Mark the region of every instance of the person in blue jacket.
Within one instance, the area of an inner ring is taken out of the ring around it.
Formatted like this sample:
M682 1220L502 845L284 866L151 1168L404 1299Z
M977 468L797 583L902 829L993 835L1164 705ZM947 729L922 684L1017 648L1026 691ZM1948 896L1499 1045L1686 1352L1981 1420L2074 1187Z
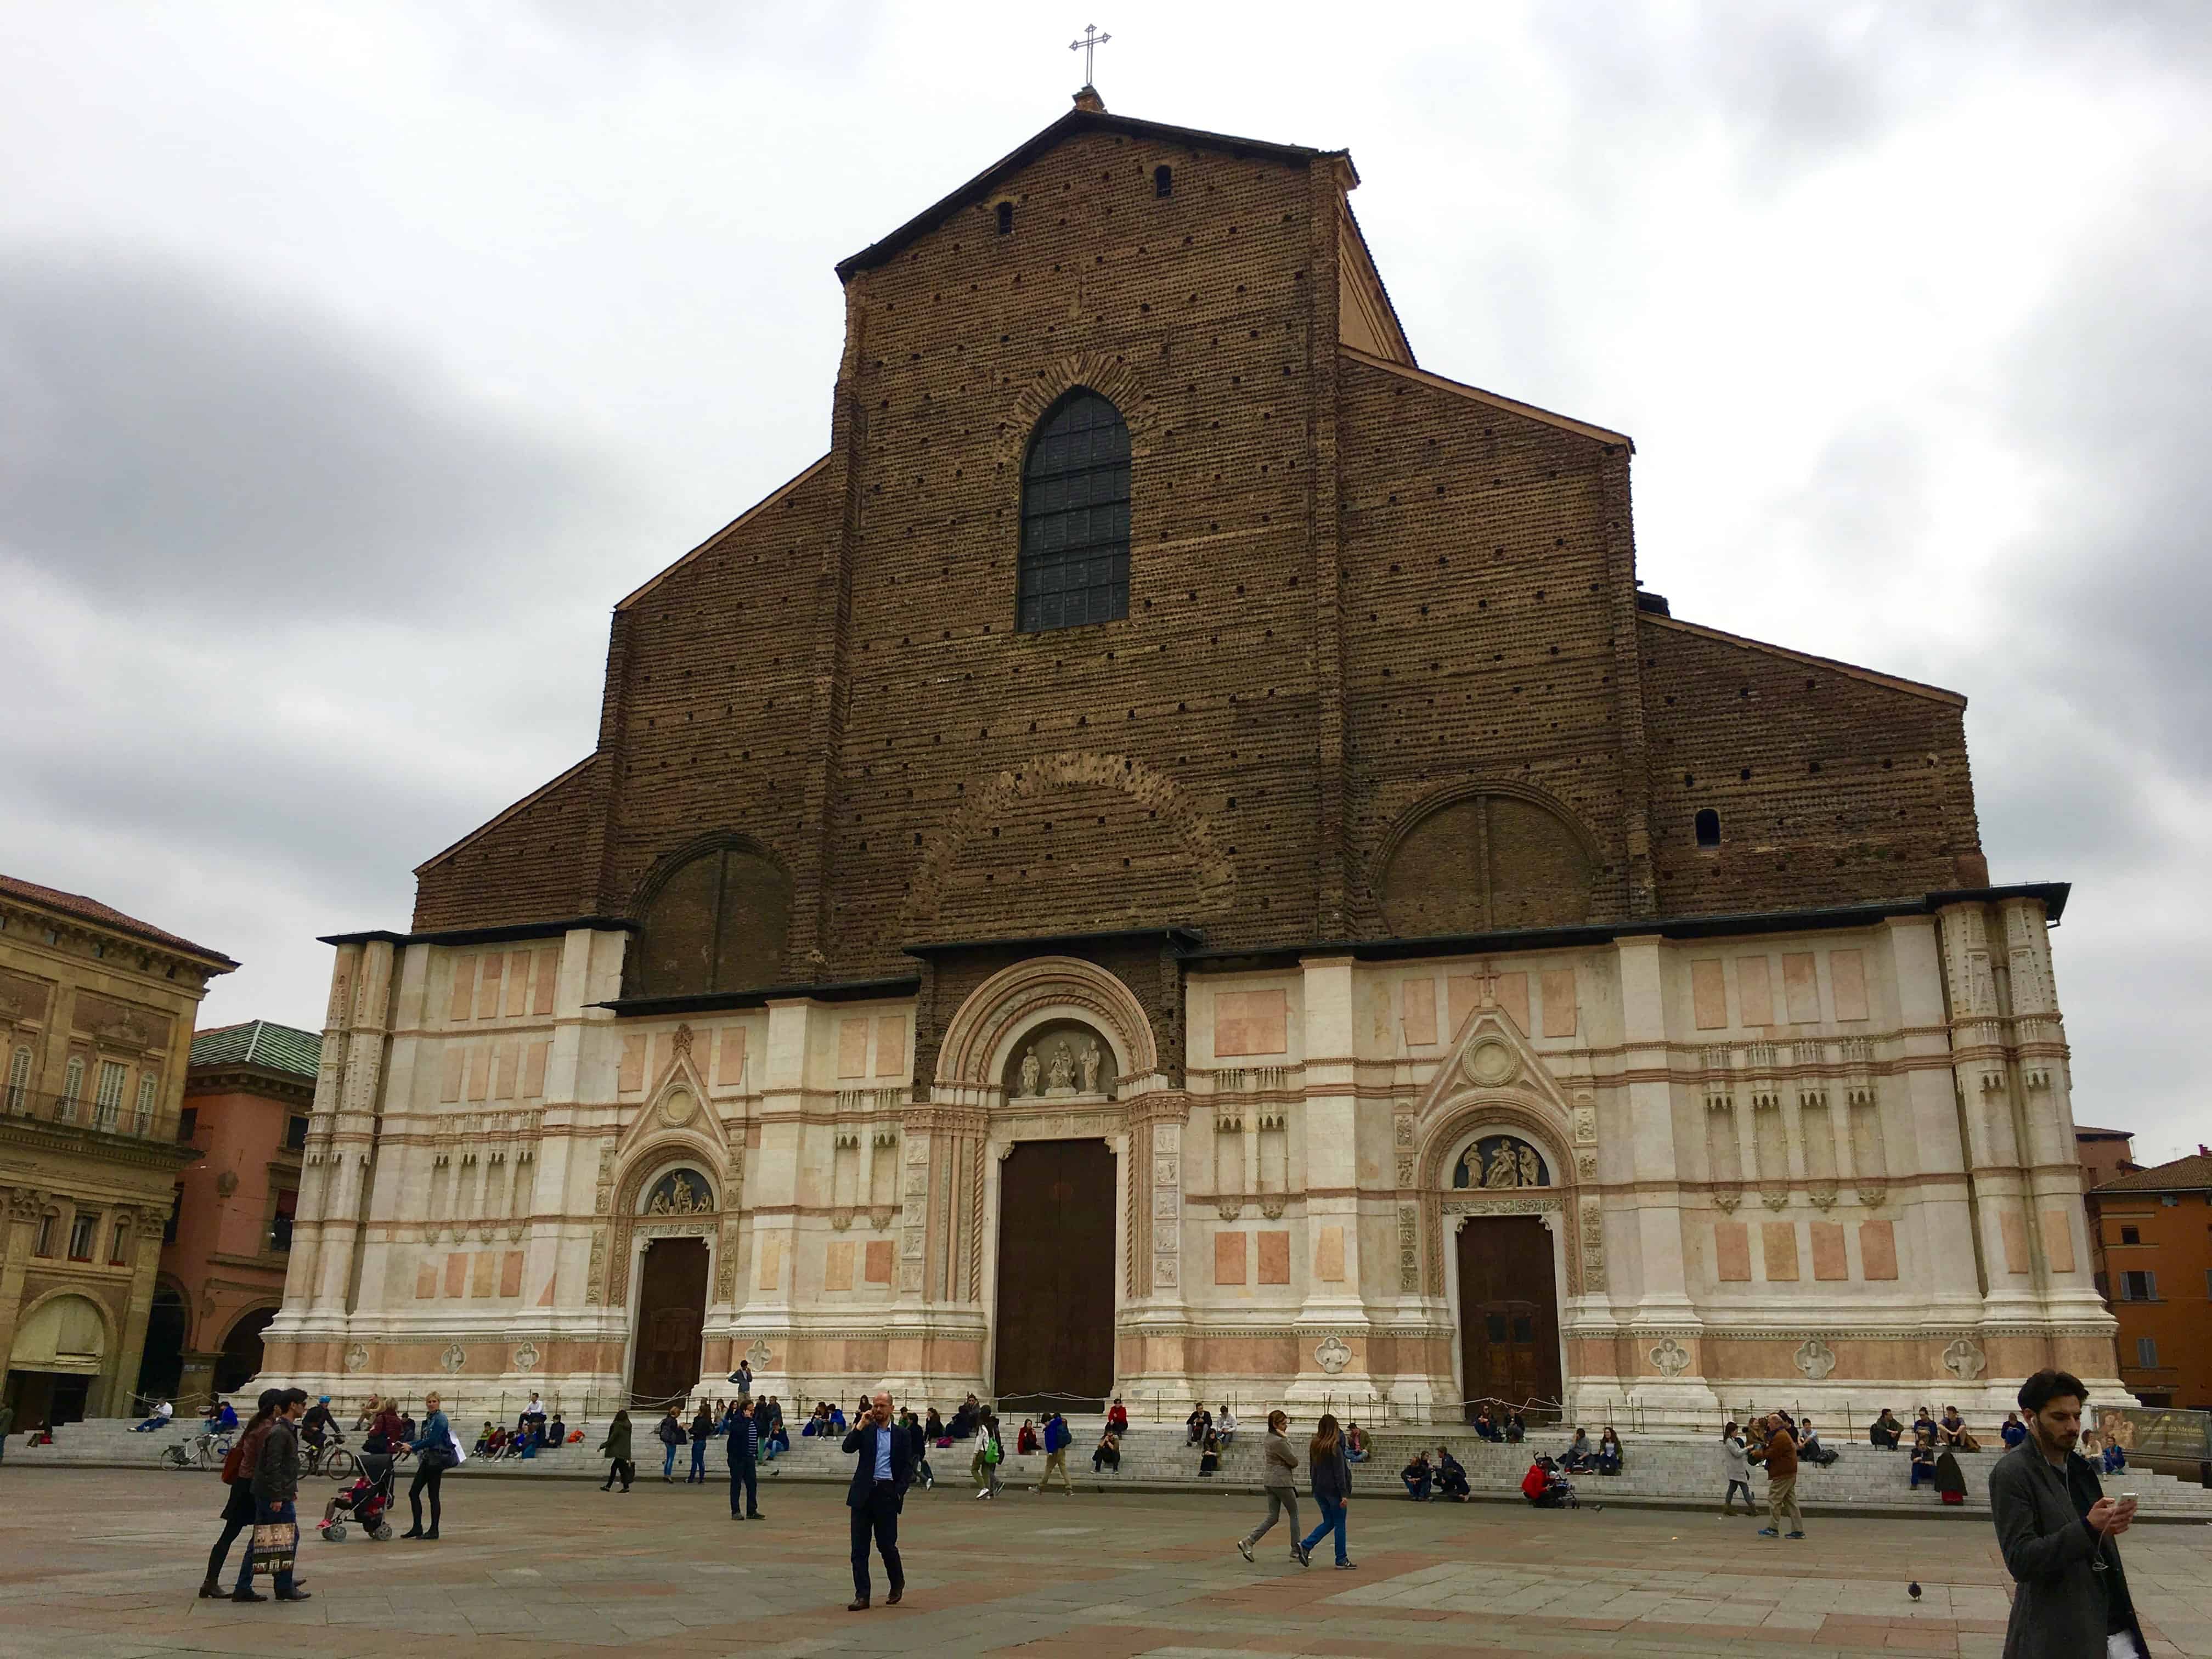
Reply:
M454 1462L450 1423L441 1407L441 1396L434 1392L425 1398L425 1415L410 1444L417 1462L409 1493L413 1525L402 1537L433 1540L439 1539L441 1510L441 1486L442 1475ZM422 1497L427 1489L429 1502L430 1524L426 1532L422 1525Z

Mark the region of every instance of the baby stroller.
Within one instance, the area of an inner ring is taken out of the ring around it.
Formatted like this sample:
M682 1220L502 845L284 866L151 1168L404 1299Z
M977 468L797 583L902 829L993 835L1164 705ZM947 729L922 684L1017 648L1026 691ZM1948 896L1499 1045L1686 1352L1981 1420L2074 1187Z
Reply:
M392 1536L392 1529L386 1517L394 1501L394 1459L389 1455L362 1455L360 1458L361 1474L358 1479L331 1499L318 1528L323 1540L334 1543L344 1540L349 1522L360 1524L374 1541L386 1541Z

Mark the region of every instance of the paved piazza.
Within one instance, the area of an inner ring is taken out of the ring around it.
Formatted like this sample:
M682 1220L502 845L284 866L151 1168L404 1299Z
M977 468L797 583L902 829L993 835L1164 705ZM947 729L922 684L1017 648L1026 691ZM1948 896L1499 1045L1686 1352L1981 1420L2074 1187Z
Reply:
M732 1523L724 1486L669 1487L651 1478L626 1498L576 1481L448 1479L444 1542L302 1544L308 1603L242 1606L194 1599L222 1494L212 1475L0 1468L0 1656L79 1659L176 1654L421 1656L688 1655L779 1659L835 1653L1018 1653L1032 1659L1209 1659L1217 1655L1595 1654L1999 1653L2006 1583L1986 1522L1813 1518L1806 1544L1758 1540L1749 1522L1628 1508L1545 1515L1499 1504L1418 1505L1376 1495L1352 1504L1355 1574L1287 1563L1277 1528L1249 1567L1230 1545L1259 1506L1242 1495L1007 1495L988 1504L950 1485L910 1498L902 1529L910 1580L906 1604L853 1615L841 1489L763 1483L763 1523ZM2212 1527L2166 1525L2130 1534L2128 1559L2162 1655L2212 1656ZM1917 1576L1927 1593L1916 1605L1903 1587Z

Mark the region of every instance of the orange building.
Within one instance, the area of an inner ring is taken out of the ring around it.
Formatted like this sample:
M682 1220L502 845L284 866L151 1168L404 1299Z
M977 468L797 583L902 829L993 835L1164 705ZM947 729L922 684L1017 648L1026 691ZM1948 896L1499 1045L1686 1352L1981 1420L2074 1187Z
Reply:
M2196 1154L2106 1180L2087 1194L2098 1285L2118 1321L2119 1371L2124 1385L2148 1407L2212 1410L2212 1150L2201 1146Z
M139 1392L186 1399L234 1392L262 1368L261 1334L282 1303L304 1148L321 1049L320 1036L265 1020L198 1031L192 1041L178 1138L202 1155L178 1176L177 1200L163 1244Z

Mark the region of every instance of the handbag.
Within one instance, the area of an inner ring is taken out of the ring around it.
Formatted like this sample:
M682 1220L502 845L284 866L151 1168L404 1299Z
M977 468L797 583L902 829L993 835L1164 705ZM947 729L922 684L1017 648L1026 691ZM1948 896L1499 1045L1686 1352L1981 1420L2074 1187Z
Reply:
M243 1473L242 1466L243 1440L234 1444L226 1453L222 1465L221 1476L222 1482L227 1486L238 1484Z
M252 1547L253 1574L289 1573L295 1564L298 1532L295 1522L264 1522L255 1525Z

